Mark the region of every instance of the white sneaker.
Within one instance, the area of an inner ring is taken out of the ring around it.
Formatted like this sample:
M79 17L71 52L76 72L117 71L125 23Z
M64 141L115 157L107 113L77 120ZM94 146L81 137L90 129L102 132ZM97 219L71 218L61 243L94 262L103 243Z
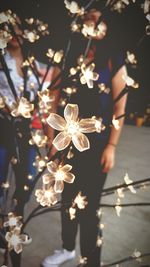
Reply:
M71 251L65 250L67 249L63 249L61 250L55 250L53 255L46 257L42 263L42 266L45 267L51 267L51 265L56 265L61 264L67 261L75 258L75 250Z

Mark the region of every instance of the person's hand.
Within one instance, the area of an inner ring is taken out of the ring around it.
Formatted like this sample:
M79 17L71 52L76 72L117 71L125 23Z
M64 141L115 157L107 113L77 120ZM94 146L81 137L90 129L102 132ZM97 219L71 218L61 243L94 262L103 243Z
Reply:
M104 150L101 158L101 165L103 166L103 170L101 170L105 173L109 172L114 166L115 160L115 147L111 145L108 144Z

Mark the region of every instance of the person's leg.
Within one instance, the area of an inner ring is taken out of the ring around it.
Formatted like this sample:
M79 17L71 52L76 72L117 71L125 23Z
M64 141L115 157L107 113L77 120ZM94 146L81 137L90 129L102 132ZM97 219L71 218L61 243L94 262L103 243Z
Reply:
M80 184L80 189L83 195L87 196L87 201L88 203L84 210L81 210L79 219L80 225L80 243L81 255L83 258L87 258L87 262L86 267L99 267L100 265L101 248L97 246L97 238L100 231L99 226L99 219L97 215L97 210L99 209L102 190L106 179L107 174L102 172L102 167L100 163L100 160L103 149L101 151L100 149L96 150L92 149L83 154L82 159L80 156L80 177L81 175Z

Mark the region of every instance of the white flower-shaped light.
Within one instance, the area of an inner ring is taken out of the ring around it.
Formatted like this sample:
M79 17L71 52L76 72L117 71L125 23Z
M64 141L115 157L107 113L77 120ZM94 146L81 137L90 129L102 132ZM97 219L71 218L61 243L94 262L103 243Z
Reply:
M44 147L47 143L48 138L46 137L48 136L44 135L43 130L39 130L39 129L31 133L32 137L33 138L29 140L29 144L33 145L35 144L39 147Z
M112 123L116 130L119 130L120 129L119 120L115 118L115 116L114 114L112 121Z
M5 16L7 15L3 12L1 13L0 14L0 24L7 22L8 22L8 16Z
M124 178L125 183L128 184L132 183L134 182L130 179L128 174L126 173L125 177ZM136 193L136 191L133 186L134 185L129 185L128 187L130 191L134 194Z
M87 82L87 86L90 88L93 88L93 81L94 81L98 80L99 76L100 75L95 72L93 72L94 68L95 68L95 64L93 63L88 66L87 66L83 63L81 66L81 75L80 80L81 84L86 84Z
M58 199L57 198L58 193L57 195L56 192L55 193L53 187L48 187L47 185L43 185L43 189L37 189L35 192L35 196L37 197L36 201L37 199L37 202L39 202L41 206L45 207L46 206L51 206L57 203Z
M26 118L31 118L31 112L32 112L34 108L34 104L31 104L26 98L22 97L21 97L20 101L16 104L14 108L11 112L11 115L15 117L22 116Z
M75 205L76 204L79 209L84 209L85 207L88 203L86 200L86 196L82 196L80 191L74 200Z
M51 108L51 103L55 100L55 96L54 95L50 95L50 91L47 89L43 90L42 92L38 92L39 100L39 106L40 108L45 110L46 111L50 110Z
M39 38L39 36L35 30L31 31L27 30L25 30L23 36L25 39L29 39L27 40L32 43L38 40Z
M4 222L3 226L5 227L9 227L12 228L17 227L15 226L21 227L22 224L20 220L23 218L20 216L16 216L11 212L12 213L8 213L8 221Z
M4 98L0 96L0 108L4 108L5 107L5 103Z
M71 183L73 183L76 176L69 171L72 169L72 166L68 164L67 164L63 166L61 165L57 165L54 161L50 161L47 165L47 170L48 168L49 173L44 174L42 178L44 184L48 184L50 185L54 184L54 191L57 193L61 193L63 191L64 187L64 182Z
M74 1L73 1L70 3L69 1L65 0L64 1L66 7L70 12L70 13L74 14L78 14L83 15L84 13L84 8L83 7L79 8L78 4Z
M0 30L0 49L2 49L6 48L8 43L12 38L12 36L6 31Z
M18 254L22 252L22 244L26 244L28 240L28 236L24 234L20 234L21 231L19 227L15 227L11 232L7 232L5 238L8 243L8 248L10 252L13 248L14 250L17 254Z
M64 110L64 115L65 119L58 115L59 114L51 113L49 116L46 120L49 125L53 128L61 132L57 135L53 141L53 144L59 151L65 149L70 143L72 141L75 147L81 152L90 148L90 144L88 138L82 133L88 133L95 132L95 120L91 118L83 119L82 118L79 122L78 116L79 112L78 105L74 104L67 104Z

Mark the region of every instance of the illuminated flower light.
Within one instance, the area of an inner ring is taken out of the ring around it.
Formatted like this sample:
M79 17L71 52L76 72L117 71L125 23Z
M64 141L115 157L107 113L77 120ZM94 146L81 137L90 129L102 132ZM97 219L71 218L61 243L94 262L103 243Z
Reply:
M43 130L39 130L39 129L33 132L31 132L32 137L33 138L29 140L29 144L34 145L34 144L38 146L38 147L42 147L46 146L48 139L46 135L44 135Z
M45 184L51 184L51 186L54 182L54 191L57 193L61 193L63 191L64 187L64 182L71 183L73 183L76 176L69 171L72 169L72 166L68 164L67 164L63 166L61 165L62 164L58 165L53 161L49 161L51 162L47 163L47 168L49 172L50 173L47 173L42 176L43 182Z
M8 43L12 38L11 34L10 34L6 31L0 30L0 49L2 49L6 48Z
M87 257L80 257L79 262L79 264L81 264L85 265L87 262Z
M74 32L79 32L80 30L81 25L76 23L74 20L71 24L71 31Z
M0 108L4 108L5 106L4 98L0 96Z
M126 174L124 178L125 183L128 184L132 183L133 182L129 177L127 173ZM136 191L132 185L129 185L128 187L130 191L134 194L136 193Z
M77 92L77 88L73 87L66 87L68 88L64 88L63 90L66 94L71 95Z
M8 16L5 16L7 15L3 12L1 13L0 14L0 24L7 22L8 22Z
M10 212L9 214L8 212L8 221L4 222L3 226L6 227L8 227L13 228L17 226L17 227L21 227L22 225L23 224L19 221L22 219L22 216L15 216L14 213Z
M94 37L96 37L95 24L94 22L89 23L91 24L87 23L89 24L84 23L83 26L82 31L81 29L82 34L86 37L91 37L89 36Z
M119 188L115 191L117 191L117 193L120 198L124 198L124 193L123 192L124 188Z
M71 220L75 219L76 215L76 208L70 207L69 210L70 220Z
M93 63L91 64L90 64L87 68L85 64L82 64L81 67L81 71L82 73L80 79L81 84L86 84L87 82L87 86L90 88L93 88L93 81L94 81L98 80L99 76L100 75L95 72L93 72L94 68L95 68L95 64Z
M122 209L122 207L118 205L115 206L116 212L118 217L120 217L120 213Z
M55 52L54 50L50 49L49 48L47 54L46 52L47 58L48 56L51 60L52 58L55 63L60 63L62 59L64 54L63 50L57 51Z
M35 60L34 56L30 57L27 58L29 59L27 59L23 62L22 67L26 67L32 65L32 64Z
M43 170L47 163L48 159L48 157L45 157L44 159L39 156L36 156L35 160L36 160L34 164L32 165L35 166L36 166L38 171L41 172Z
M1 186L2 188L7 189L11 186L10 185L9 182L4 182L6 183L2 183Z
M150 11L150 1L149 0L145 0L143 4L142 3L142 7L145 15L146 14Z
M137 64L137 61L134 54L129 52L128 50L127 53L127 62L131 63L132 64Z
M80 191L74 200L75 205L76 204L79 209L84 209L85 207L88 203L86 200L86 196L82 196Z
M103 21L101 22L99 23L101 24L98 24L96 32L96 37L99 39L103 39L106 34L107 30L107 26Z
M67 99L61 98L60 97L59 104L58 105L62 107L65 107L67 103Z
M113 9L114 10L118 11L120 14L122 11L126 6L127 5L129 5L129 0L121 0L119 1L118 1L114 4Z
M97 217L100 219L102 216L102 209L100 207L97 211Z
M80 191L74 200L71 207L69 208L69 212L70 218L71 220L75 219L76 215L76 207L78 207L78 209L84 209L88 203L86 200L86 196L82 196Z
M24 36L25 39L29 39L27 40L32 43L38 40L39 38L39 36L35 30L31 31L27 30L24 30L23 38Z
M81 152L90 148L90 144L88 138L82 133L90 133L95 131L95 120L91 118L85 119L81 119L79 122L78 116L79 112L78 105L74 104L67 104L64 110L64 115L65 119L60 116L57 114L51 113L47 119L46 120L49 125L53 128L61 132L57 135L53 141L53 144L59 151L64 149L69 146L70 142L72 141L75 147Z
M70 12L70 13L74 14L83 15L84 13L84 8L83 7L79 8L78 4L74 1L73 1L70 3L69 1L65 0L64 1L66 7Z
M114 114L112 121L112 123L116 130L119 130L120 129L119 120L115 118L115 116Z
M31 104L26 98L22 97L21 98L17 104L15 104L15 108L11 111L11 115L15 117L22 116L26 118L31 118L31 112L32 112L34 108L34 104Z
M141 256L141 252L136 249L135 250L132 255L132 256L136 258Z
M96 243L97 247L101 247L103 243L103 239L99 236L98 235Z
M41 206L45 207L46 206L51 206L56 204L58 200L58 194L56 194L56 193L53 188L54 187L50 187L46 185L43 185L43 189L37 189L35 192L35 196L37 197L36 201L37 199L37 202L39 202Z
M15 227L12 231L6 233L6 234L5 238L8 243L8 247L9 251L13 250L14 248L14 251L18 254L22 252L22 244L27 244L29 239L28 240L28 236L24 234L19 234L21 233L21 229L19 227Z
M99 93L105 92L103 93L109 94L110 92L110 88L106 87L104 83L100 83L102 84L98 84L99 90L100 88Z
M74 154L72 150L73 150L72 146L70 146L67 156L67 159L70 159L74 157Z
M39 106L42 110L43 108L45 112L48 112L51 108L51 103L55 100L55 96L54 95L50 95L50 91L47 89L43 90L42 92L38 92L39 100Z
M94 117L96 116L91 117L95 120L95 128L96 130L95 131L99 133L104 130L106 129L104 128L106 128L102 122L103 121L101 117L99 118Z
M135 89L139 87L139 84L132 79L132 78L128 76L124 76L124 74L122 77L126 83L126 85L131 87L135 88Z

